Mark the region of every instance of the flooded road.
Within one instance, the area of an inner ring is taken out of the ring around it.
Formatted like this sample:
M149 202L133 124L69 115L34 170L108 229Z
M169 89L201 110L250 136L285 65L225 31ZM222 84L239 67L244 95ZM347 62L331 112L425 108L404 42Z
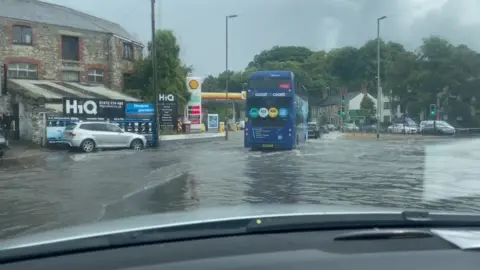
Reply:
M478 144L471 141L434 140L414 141L409 139L393 141L355 140L340 139L339 134L327 134L323 139L309 141L303 149L293 151L264 153L246 151L243 147L242 133L238 132L232 136L231 140L182 145L171 145L141 152L126 151L108 151L90 154L61 154L53 155L30 166L16 166L0 168L0 238L78 224L142 214L188 210L193 208L258 203L295 203L381 206L388 207L441 209L445 210L480 211L480 183L474 181L480 178L479 155L470 154Z

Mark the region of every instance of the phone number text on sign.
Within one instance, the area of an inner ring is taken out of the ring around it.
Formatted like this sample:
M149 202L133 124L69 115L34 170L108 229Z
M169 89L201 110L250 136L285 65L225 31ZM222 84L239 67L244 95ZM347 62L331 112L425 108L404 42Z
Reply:
M122 108L124 106L124 102L120 101L99 101L99 106L103 107L104 108Z

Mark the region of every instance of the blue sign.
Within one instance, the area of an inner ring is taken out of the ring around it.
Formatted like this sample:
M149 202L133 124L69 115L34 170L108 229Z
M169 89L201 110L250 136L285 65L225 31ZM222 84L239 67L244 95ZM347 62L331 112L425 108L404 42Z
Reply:
M284 108L280 108L279 112L279 116L282 118L286 118L288 115L288 109Z
M253 118L257 118L259 115L259 110L256 108L251 108L249 112L250 117Z
M218 114L208 114L208 122L207 124L209 129L218 129Z
M154 113L154 105L150 103L127 103L126 105L125 114L128 115L153 115Z
M62 143L63 138L63 134L67 125L78 122L79 120L78 118L70 117L48 116L47 117L46 133L47 139L47 143L52 144L58 143Z

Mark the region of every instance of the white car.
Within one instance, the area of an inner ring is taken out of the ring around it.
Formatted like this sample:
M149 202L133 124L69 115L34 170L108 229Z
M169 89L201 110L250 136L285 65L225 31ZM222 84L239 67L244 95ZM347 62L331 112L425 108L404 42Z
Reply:
M343 123L342 130L344 132L356 132L360 130L359 127L352 123L345 123L344 125Z
M135 150L143 149L148 144L145 136L130 132L126 132L115 124L106 122L78 122L80 123L71 124L67 126L64 132L62 141L73 148L79 148L83 151L88 153L94 151L98 148L131 148Z
M418 132L418 128L415 126L408 125L401 123L397 123L388 127L387 130L389 133L402 134L414 134Z

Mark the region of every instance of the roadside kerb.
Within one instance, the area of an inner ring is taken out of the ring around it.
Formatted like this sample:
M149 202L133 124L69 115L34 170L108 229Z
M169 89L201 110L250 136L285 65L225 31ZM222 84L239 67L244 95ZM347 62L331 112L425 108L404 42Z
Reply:
M445 136L426 135L416 134L396 134L382 133L384 134L380 134L379 140L424 140L441 139L443 140L447 138L456 138L452 136L449 136L451 137ZM357 133L351 132L353 133L344 133L342 137L345 139L354 140L377 140L376 133Z
M221 140L225 140L225 133L200 133L198 134L192 134L170 135L165 135L159 136L159 145L161 146L175 144L191 144L208 142Z

